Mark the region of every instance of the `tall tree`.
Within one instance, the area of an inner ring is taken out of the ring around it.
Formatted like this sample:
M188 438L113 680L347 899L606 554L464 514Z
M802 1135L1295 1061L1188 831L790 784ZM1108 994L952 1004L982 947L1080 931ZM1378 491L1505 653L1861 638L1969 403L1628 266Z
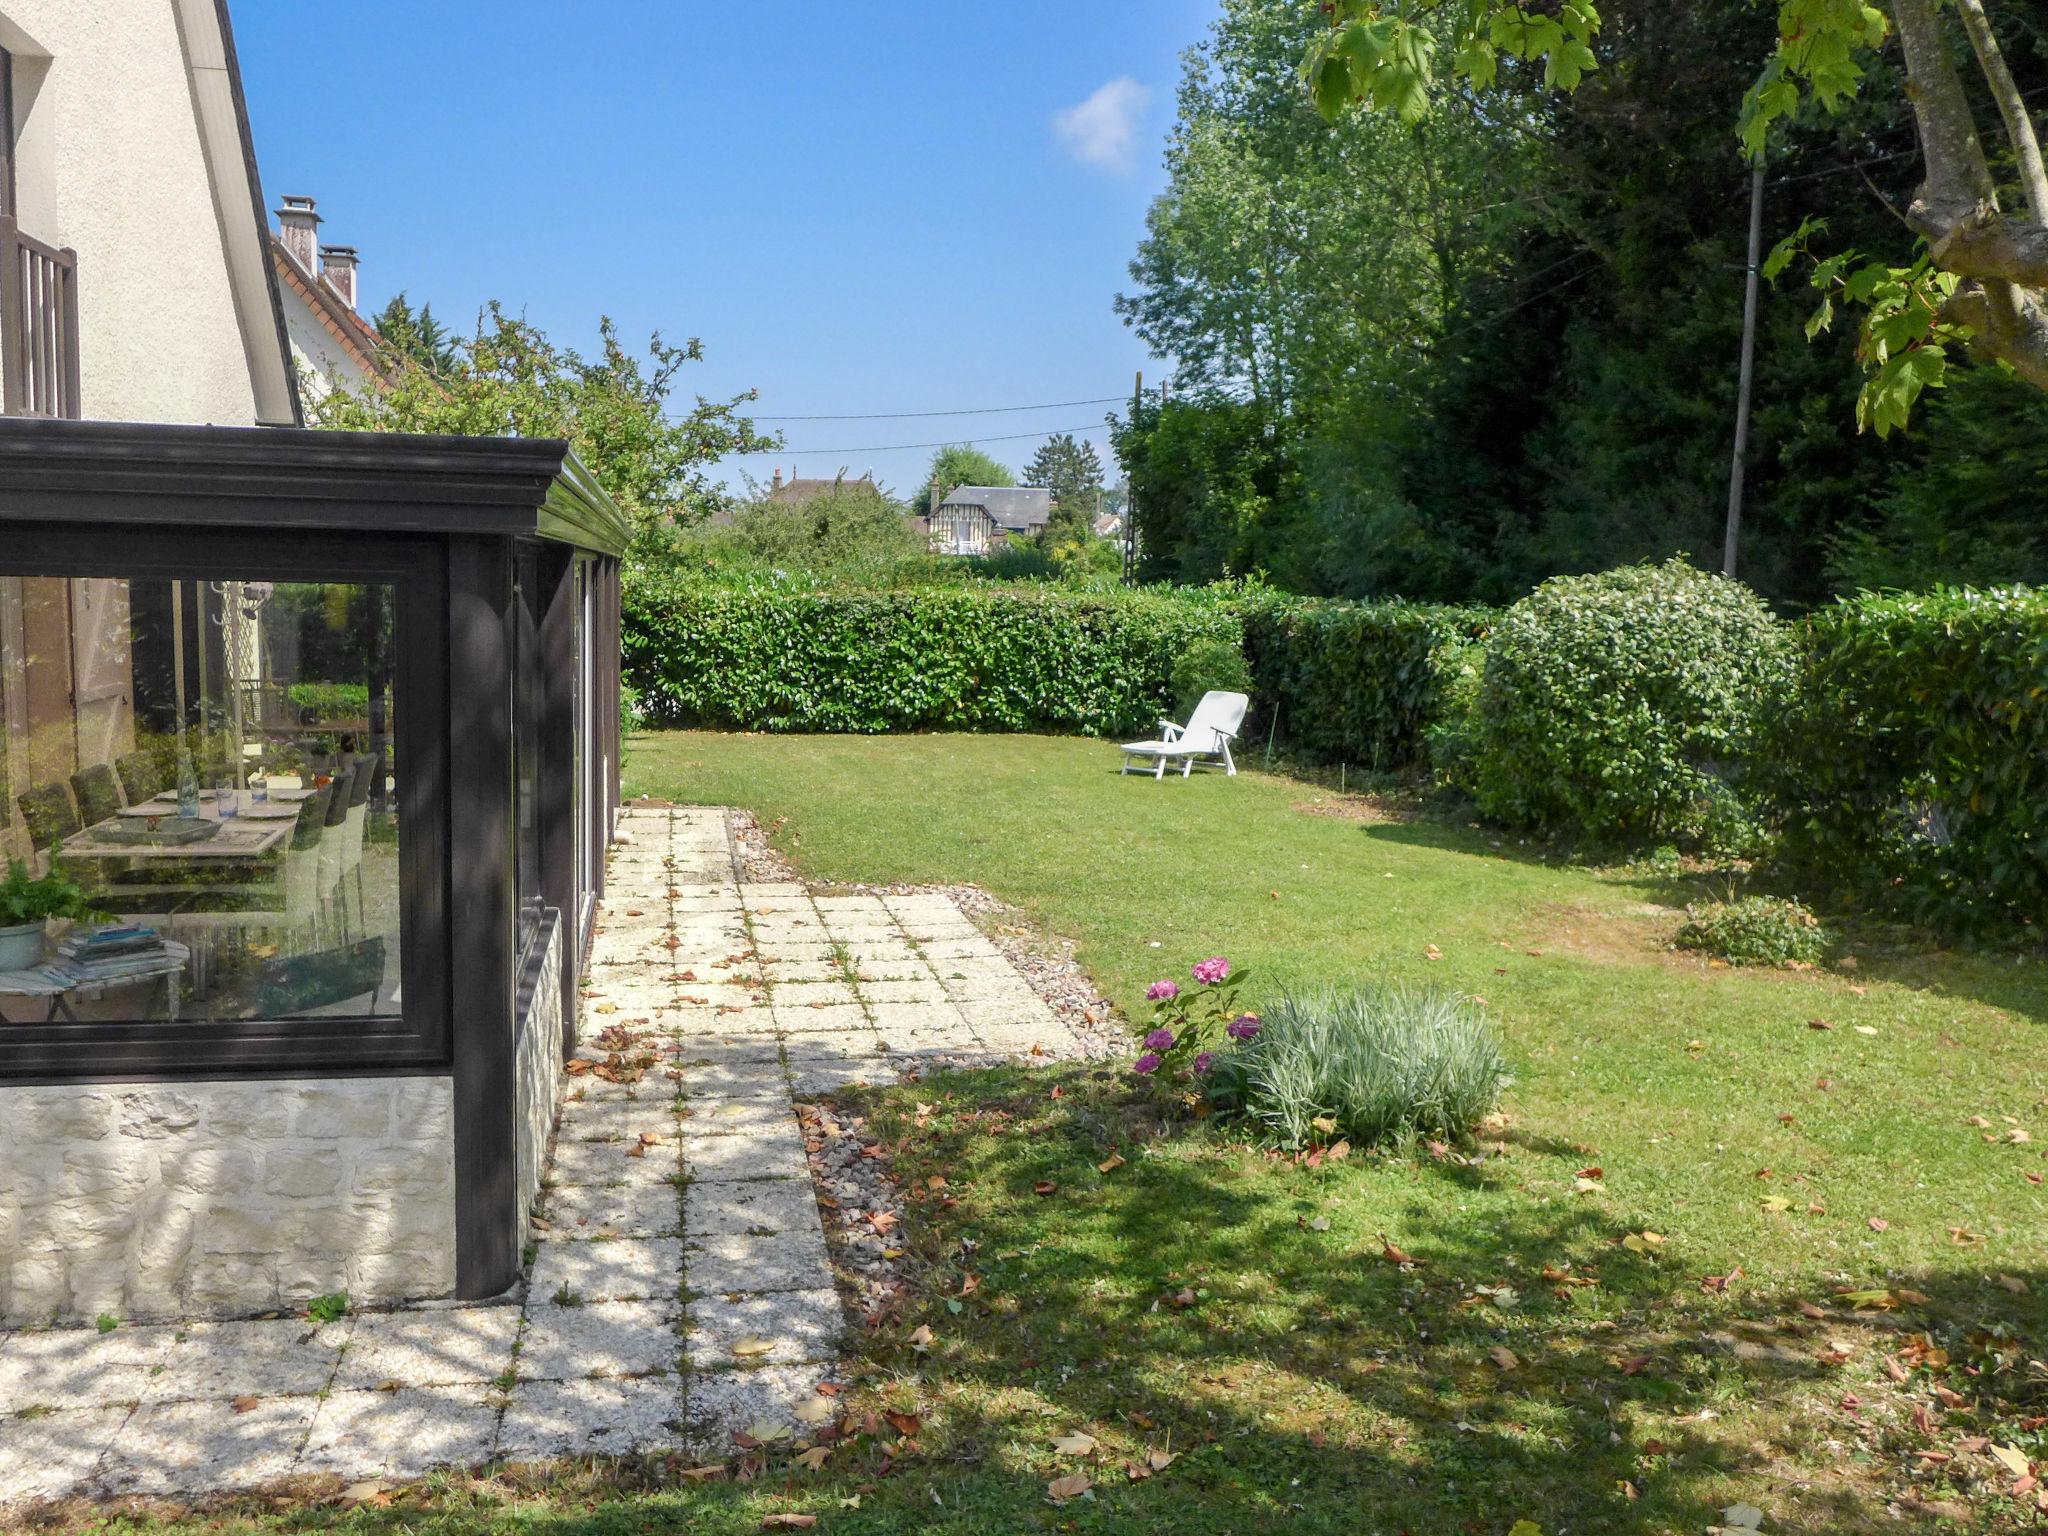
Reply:
M962 484L1007 487L1017 484L1014 475L1007 467L971 444L946 445L935 452L925 481L910 505L913 513L922 514Z
M698 339L674 346L654 335L643 358L624 347L610 318L600 320L600 355L591 359L551 341L539 328L492 302L480 316L474 336L454 345L453 367L431 372L424 367L404 369L393 383L369 380L356 390L337 389L314 404L315 424L338 429L563 438L634 521L632 556L644 561L673 553L675 532L704 518L727 498L707 472L724 455L779 447L779 437L760 433L739 408L755 397L752 391L722 402L696 397L694 406L671 413L679 372L703 355Z
M1093 444L1061 432L1043 441L1024 471L1025 484L1051 489L1054 506L1044 539L1048 545L1063 544L1090 537L1103 480L1103 466Z
M451 373L459 366L460 353L452 335L432 312L431 303L424 303L416 310L410 305L407 294L402 291L392 298L371 322L387 347L400 359L433 374Z
M1878 50L1896 32L1901 72L1917 131L1922 175L1903 217L1925 246L1904 259L1866 257L1853 249L1818 255L1812 281L1824 296L1815 329L1826 327L1837 301L1860 309L1858 358L1866 374L1857 418L1882 433L1904 424L1923 389L1941 384L1952 355L1962 350L2009 367L2038 388L2048 389L2048 174L2029 107L1985 0L1889 0L1889 12L1858 0L1780 0L1774 44L1740 105L1739 136L1748 155L1762 155L1773 126L1793 120L1807 98L1833 113L1864 89L1871 70L1891 67ZM1591 0L1561 0L1554 13L1535 11L1516 0L1327 0L1328 27L1307 51L1302 68L1316 106L1334 122L1358 107L1418 123L1447 84L1493 87L1505 60L1541 62L1544 85L1572 89L1598 65L1592 47L1602 21ZM1814 228L1809 225L1773 255L1780 270Z

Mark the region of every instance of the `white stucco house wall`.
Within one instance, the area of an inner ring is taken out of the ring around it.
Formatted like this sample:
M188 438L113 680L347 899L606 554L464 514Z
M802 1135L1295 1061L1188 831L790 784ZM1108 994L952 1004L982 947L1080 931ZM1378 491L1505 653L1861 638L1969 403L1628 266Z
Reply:
M212 0L0 0L0 48L6 49L12 112L0 197L23 235L75 255L79 399L76 414L93 419L236 425L299 423L299 403L280 341L282 323L266 249L264 216L225 15Z

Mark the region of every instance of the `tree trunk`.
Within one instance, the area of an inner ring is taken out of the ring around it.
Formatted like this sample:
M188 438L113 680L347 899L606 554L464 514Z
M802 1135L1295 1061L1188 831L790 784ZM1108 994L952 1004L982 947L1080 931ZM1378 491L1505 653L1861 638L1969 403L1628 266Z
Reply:
M1981 67L2008 124L2021 125L2014 145L2026 187L2032 218L2020 220L2002 213L1985 153L1976 133L1963 83L1947 49L1935 0L1894 0L1894 13L1907 66L1908 88L1921 142L1925 177L1906 213L1909 223L1927 238L1935 265L1963 280L1944 317L1972 328L1977 349L2009 364L2039 387L2048 388L2048 315L2044 315L2041 290L2048 285L2048 229L2041 212L2048 203L2048 183L2026 111L1999 54L1980 0L1958 0Z

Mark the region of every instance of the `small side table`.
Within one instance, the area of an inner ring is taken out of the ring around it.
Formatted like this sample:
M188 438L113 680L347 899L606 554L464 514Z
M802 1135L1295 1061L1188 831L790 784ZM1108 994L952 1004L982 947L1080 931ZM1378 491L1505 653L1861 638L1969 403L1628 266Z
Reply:
M120 976L100 979L88 978L61 961L22 971L0 972L0 999L11 997L38 998L45 1003L44 1019L24 1022L81 1022L70 1005L73 998L98 997L110 988L162 980L166 983L166 1021L178 1022L180 1001L178 980L186 969L191 955L187 946L166 940L160 961Z

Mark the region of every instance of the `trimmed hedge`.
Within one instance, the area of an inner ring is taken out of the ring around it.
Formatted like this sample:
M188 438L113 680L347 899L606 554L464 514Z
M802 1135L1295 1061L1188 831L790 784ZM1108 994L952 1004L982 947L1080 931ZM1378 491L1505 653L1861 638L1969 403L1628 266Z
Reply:
M1440 607L1391 600L1365 603L1267 599L1248 602L1244 609L1244 642L1253 677L1255 706L1270 725L1277 710L1277 734L1292 750L1312 759L1350 762L1381 770L1418 766L1430 760L1429 731L1442 717L1462 675L1475 663L1480 642L1498 615L1489 609Z
M1771 766L1786 859L1848 897L1946 927L1984 930L2048 917L2048 594L2024 588L1858 597L1806 620L1794 694L1772 734Z
M1241 622L1222 602L1147 594L1079 594L1023 588L927 588L870 594L768 584L734 587L640 574L625 589L624 664L650 722L778 731L879 732L895 730L1070 731L1103 736L1153 731L1157 718L1174 710L1173 673L1176 660L1205 639L1241 646Z
M1249 663L1254 708L1246 748L1271 729L1292 753L1392 770L1431 763L1439 777L1473 788L1486 814L1537 828L1634 842L1674 834L1725 847L1748 842L1754 820L1778 828L1785 862L1815 889L1954 929L2041 922L2048 899L2048 595L2024 589L1857 598L1791 627L1777 623L1744 587L1675 563L1552 581L1509 611L1312 600L1231 589L1105 592L980 585L863 593L771 582L738 586L637 570L625 587L625 665L650 724L847 733L930 729L1151 734L1156 716L1180 713L1177 692L1236 681L1235 655Z

